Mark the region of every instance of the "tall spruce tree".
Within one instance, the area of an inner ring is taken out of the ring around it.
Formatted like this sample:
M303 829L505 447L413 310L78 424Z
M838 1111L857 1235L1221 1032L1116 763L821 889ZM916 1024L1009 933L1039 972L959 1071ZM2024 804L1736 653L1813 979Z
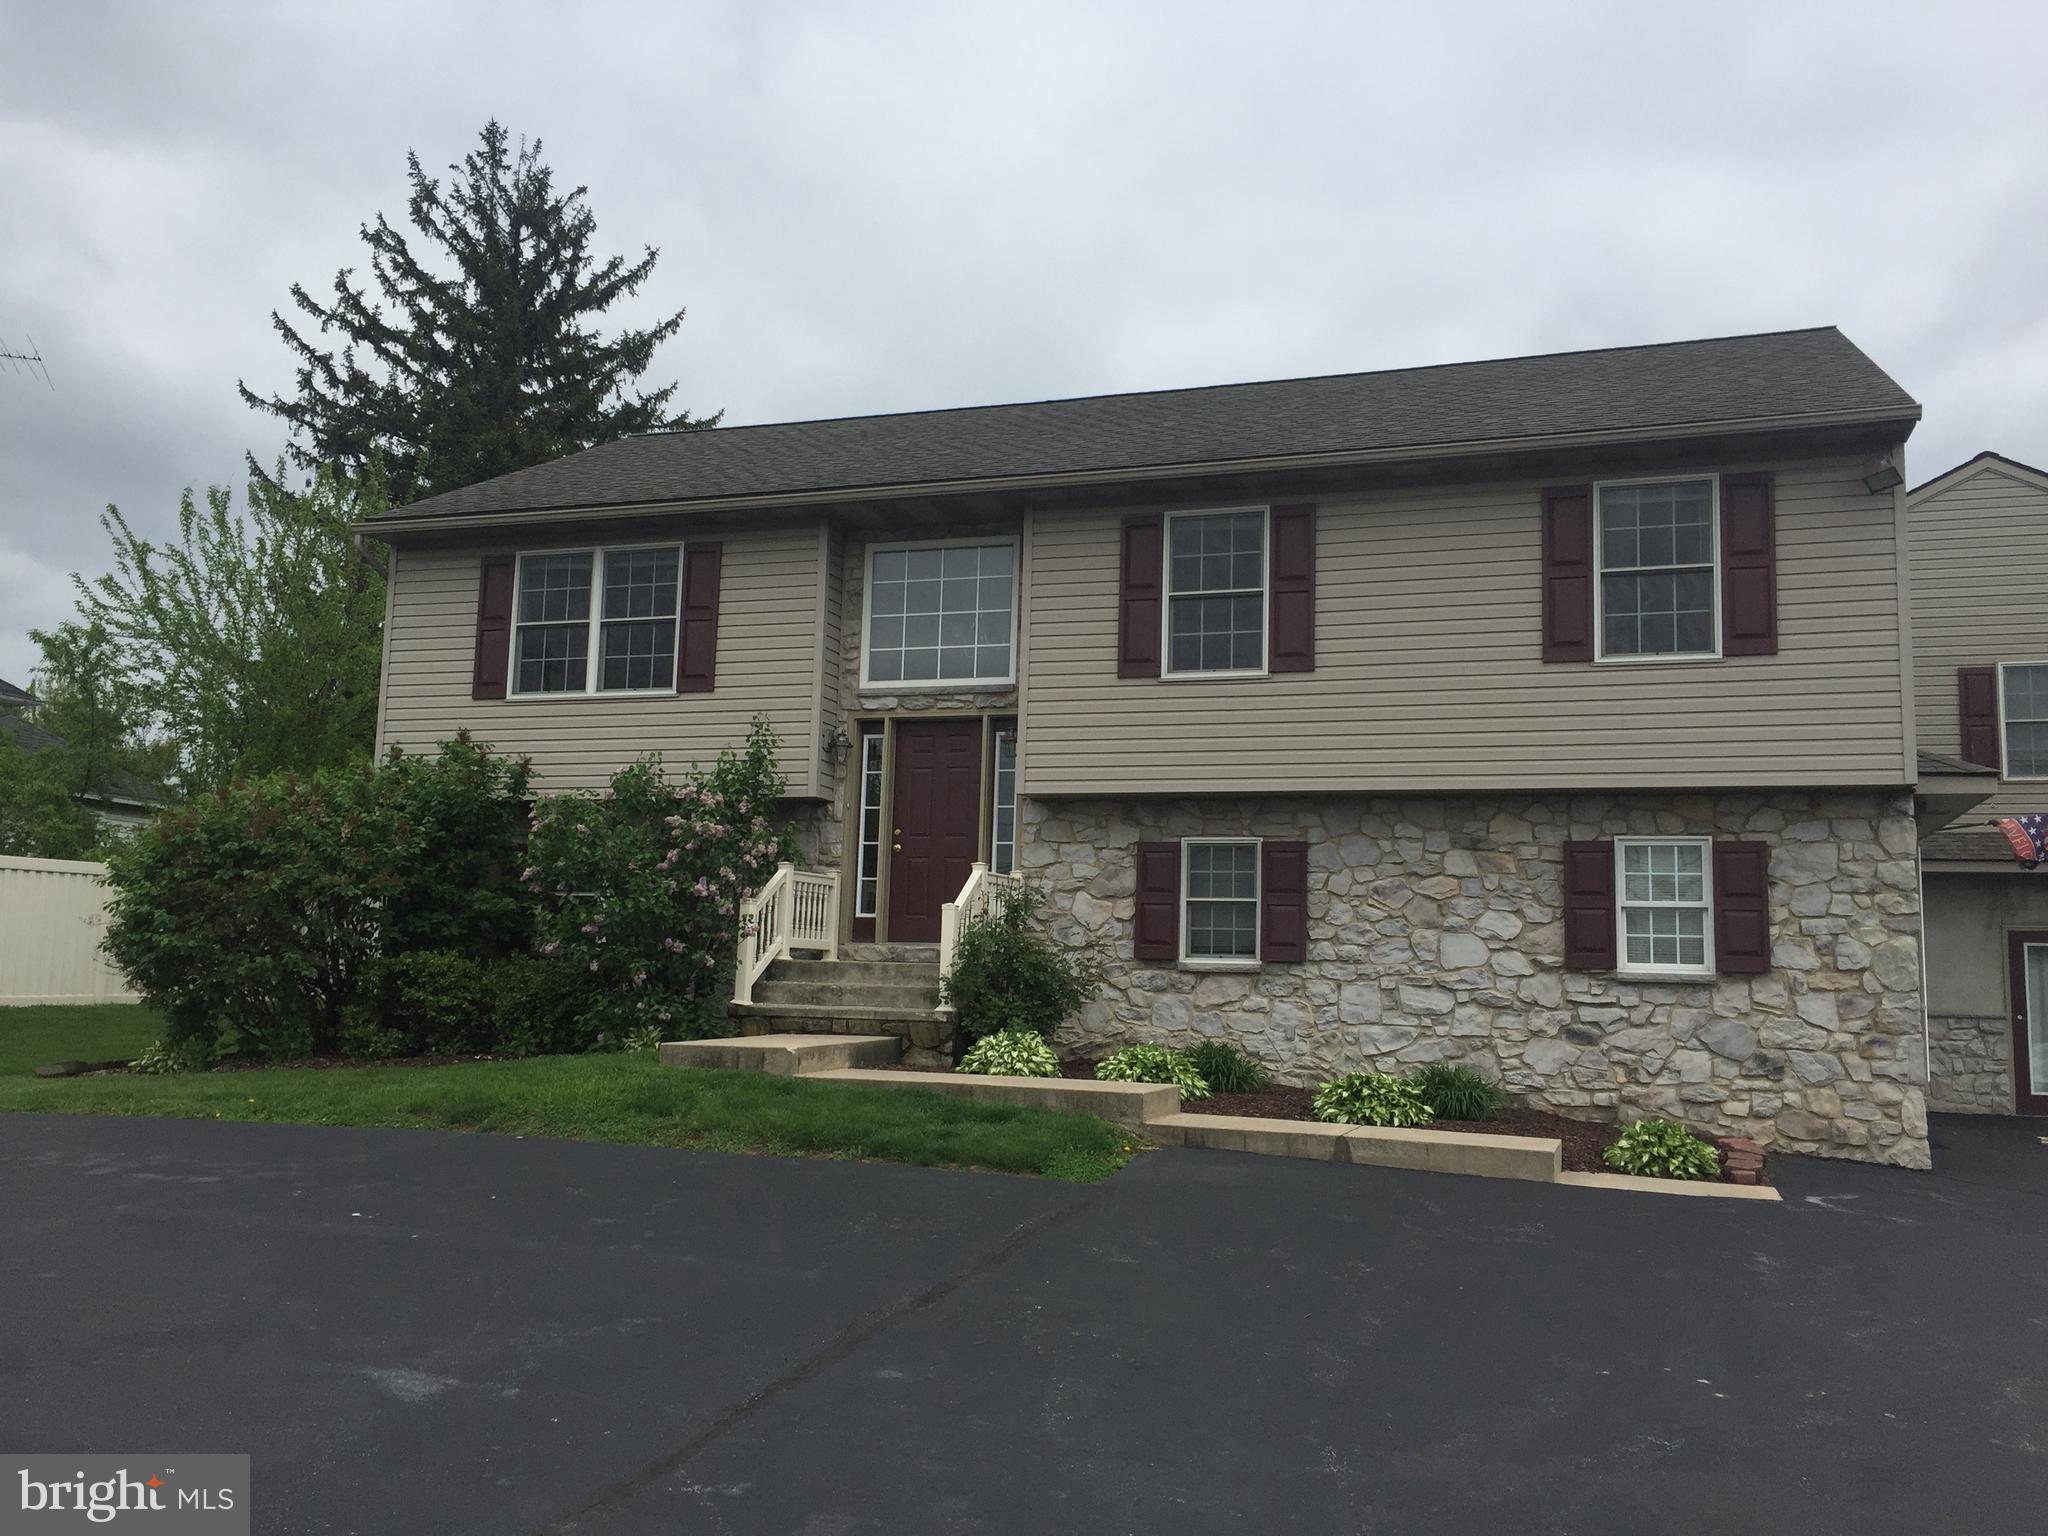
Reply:
M651 363L655 346L677 333L685 313L605 339L588 322L643 286L659 257L652 246L633 264L616 255L598 263L590 248L596 225L582 186L558 195L538 139L512 150L507 130L493 119L482 131L482 146L452 167L449 186L424 174L417 152L409 152L409 221L430 251L424 260L382 214L362 229L378 296L354 282L351 268L337 272L334 302L324 305L295 283L290 297L319 327L310 337L279 312L272 321L298 362L296 396L263 396L238 383L245 401L292 424L292 458L305 469L335 466L357 476L378 456L394 505L453 489L634 432L715 426L718 415L696 418L670 407L677 386L628 392ZM320 344L328 331L346 338L338 353Z

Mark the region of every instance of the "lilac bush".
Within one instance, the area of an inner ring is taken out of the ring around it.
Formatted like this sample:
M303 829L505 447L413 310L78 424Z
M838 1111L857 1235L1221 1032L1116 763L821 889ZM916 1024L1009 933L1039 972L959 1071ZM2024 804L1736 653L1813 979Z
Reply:
M567 794L543 799L534 806L525 885L539 901L536 934L540 955L568 960L590 976L601 1033L610 1041L653 1027L670 1039L711 1032L724 1014L744 900L768 882L791 843L778 815L786 781L777 764L777 739L765 719L756 718L744 749L724 752L708 772L693 767L682 784L667 781L658 756L646 757L612 776L608 793Z

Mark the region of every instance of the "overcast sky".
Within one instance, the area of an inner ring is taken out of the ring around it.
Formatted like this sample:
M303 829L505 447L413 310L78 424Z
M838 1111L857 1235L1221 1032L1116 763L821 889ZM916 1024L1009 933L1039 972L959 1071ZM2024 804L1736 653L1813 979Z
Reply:
M115 501L146 531L170 528L180 488L238 479L244 450L272 457L283 439L234 389L287 387L289 362L268 321L295 278L318 290L362 257L357 228L378 210L402 218L408 146L433 168L460 158L490 115L543 142L561 184L587 183L601 250L663 253L632 319L687 305L690 316L649 377L680 380L679 403L738 423L1374 368L1837 323L1926 406L1907 466L1915 482L1984 447L2048 463L2048 93L2040 84L2048 6L1511 4L858 3L284 5L0 0L0 339L35 338L56 387L0 371L0 676L23 682L36 656L25 632L69 613L68 573L103 568L102 506Z

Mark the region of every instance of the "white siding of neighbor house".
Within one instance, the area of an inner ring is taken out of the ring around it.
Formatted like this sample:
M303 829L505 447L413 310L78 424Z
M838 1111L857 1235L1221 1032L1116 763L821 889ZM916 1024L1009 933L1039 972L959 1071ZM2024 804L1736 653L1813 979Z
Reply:
M1993 460L1909 500L1918 737L1921 749L1953 755L1960 751L1957 669L2003 663L2048 660L2048 483ZM1994 797L1961 819L1977 824L1993 816L2048 809L2048 783L2004 783Z
M1775 470L1780 651L1776 656L1664 663L1545 664L1541 654L1541 487L1583 476L1535 482L1377 492L1321 501L1318 516L1316 669L1311 673L1212 681L1119 680L1117 674L1120 513L1037 513L1031 523L1023 792L1034 795L1334 790L1900 785L1911 777L1896 498L1866 491L1861 462L1838 460L1708 467Z
M766 714L783 741L782 760L792 795L816 795L818 679L824 564L817 522L715 534L723 544L716 683L712 694L639 693L471 699L480 562L485 552L585 547L564 536L453 549L404 546L398 552L390 591L379 746L427 753L463 727L504 753L531 756L538 791L601 787L615 770L645 753L660 752L673 773L695 762L708 765L721 749L742 744L755 714Z

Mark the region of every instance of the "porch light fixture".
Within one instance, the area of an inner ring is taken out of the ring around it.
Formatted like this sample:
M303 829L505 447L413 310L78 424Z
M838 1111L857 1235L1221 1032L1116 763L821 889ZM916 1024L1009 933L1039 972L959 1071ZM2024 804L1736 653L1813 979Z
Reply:
M1891 490L1903 483L1903 476L1888 452L1879 455L1863 478L1863 482L1870 494L1877 495Z
M852 743L843 726L822 733L822 745L835 762L843 762L850 752Z

